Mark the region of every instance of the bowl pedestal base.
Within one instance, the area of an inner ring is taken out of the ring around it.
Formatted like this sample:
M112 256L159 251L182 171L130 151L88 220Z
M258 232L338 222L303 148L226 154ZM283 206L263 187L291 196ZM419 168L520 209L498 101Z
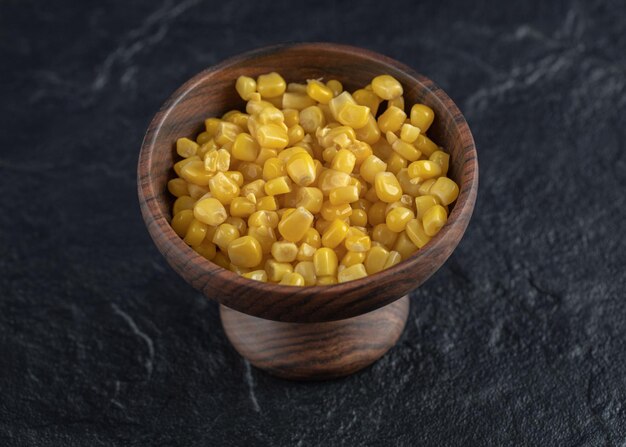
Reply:
M237 351L253 365L275 376L293 380L320 380L336 378L351 374L371 364L380 358L397 342L405 327L409 309L409 297L405 296L386 306L366 314L342 320L318 323L290 323L267 320L241 313L224 306L220 306L221 321L226 335Z

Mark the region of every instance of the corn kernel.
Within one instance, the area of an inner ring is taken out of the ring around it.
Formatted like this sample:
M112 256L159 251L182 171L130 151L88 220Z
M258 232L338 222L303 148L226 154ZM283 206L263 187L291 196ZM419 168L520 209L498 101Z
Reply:
M284 274L279 283L279 284L283 285L294 286L298 286L300 287L305 285L305 281L303 277L303 276L298 273L292 272Z
M241 195L247 197L251 194L255 196L258 200L266 195L264 189L265 181L261 179L257 179L252 181L241 188Z
M246 133L239 133L233 143L232 149L231 149L233 158L244 161L249 161L251 162L256 160L259 152L259 145L250 134Z
M332 205L343 205L351 203L356 201L359 199L359 195L357 186L351 185L336 188L331 191L329 196L329 200Z
M263 178L266 182L273 179L280 177L287 175L286 174L285 166L282 160L276 157L269 158L271 159L266 160L263 166Z
M236 197L231 200L230 206L230 215L234 217L248 217L256 211L256 205L246 197Z
M380 140L381 133L377 123L376 118L370 113L366 125L356 130L356 137L361 141L372 145L376 143Z
M432 238L426 234L421 219L412 219L407 223L405 232L415 246L421 248Z
M328 81L327 80L326 86L332 91L334 96L336 96L340 94L343 90L343 86L341 82L337 80L332 79Z
M354 129L359 129L367 125L370 115L370 111L369 107L348 102L337 110L336 115L337 120L342 124L352 127ZM331 112L332 114L332 107Z
M287 263L282 263L277 261L273 259L268 259L265 265L265 269L268 275L268 279L274 282L278 282L282 280L284 276L288 274L293 272L293 268L291 264Z
M245 236L239 237L230 241L227 247L228 255L233 264L240 267L251 268L260 264L262 260L262 249L260 243L252 236L247 235ZM219 230L222 226L218 227Z
M324 115L322 111L317 105L313 105L305 108L300 111L299 119L299 123L306 132L310 133L314 133L318 128L323 127L325 123L325 119Z
M304 281L304 285L311 286L316 284L317 279L315 271L314 263L310 261L303 261L297 263L294 269L294 272L299 274L303 277Z
M209 184L210 179L212 178L213 174L206 171L204 167L204 162L199 160L195 160L187 159L188 160L192 160L185 164L184 164L180 170L180 177L181 177L188 182L201 186L205 186Z
M337 268L338 264L337 254L330 248L324 247L317 250L314 255L313 260L315 271L316 276L335 276L337 272Z
M195 205L193 211L194 216L196 219L209 225L217 226L225 221L228 215L222 203L217 198L206 198L198 201Z
M372 237L373 241L377 242L383 245L386 249L391 249L395 243L398 233L393 231L388 227L386 223L380 223L375 226L372 231Z
M259 126L256 133L256 137L259 144L263 147L275 149L282 149L286 147L289 141L287 130L276 124L270 123Z
M308 229L311 228L314 219L313 214L303 207L298 207L295 211L287 215L284 215L278 225L278 231L283 237L285 239L292 242L298 242L305 234Z
M292 185L291 179L287 176L281 176L270 180L265 183L264 190L267 195L275 196L276 195L288 193L292 190Z
M437 177L441 174L441 166L435 162L428 160L419 160L415 161L408 166L408 175L414 180L418 181L415 183L420 183L425 180L432 178Z
M288 144L292 146L302 141L305 136L305 131L303 127L297 124L288 128L288 132L287 130L289 143Z
M329 195L332 190L339 187L346 186L350 184L351 179L350 175L346 173L341 171L337 171L333 169L328 169L323 171L320 175L318 179L318 188L322 191L325 196Z
M338 283L337 278L334 276L323 276L321 277L317 277L317 280L316 285L318 286L333 285Z
M421 156L421 152L417 149L411 144L399 139L395 141L392 145L392 149L406 160L414 162ZM407 166L402 166L403 168Z
M402 169L406 168L408 163L407 160L400 155L398 153L394 152L387 161L387 170L392 173L396 175Z
M322 218L328 221L331 221L335 219L348 219L352 213L352 207L348 204L337 205L333 205L328 201L323 203L320 212Z
M350 224L354 226L359 226L363 227L367 226L368 220L368 216L366 211L362 209L356 209L353 207L352 213L349 218L350 220Z
M215 256L212 260L213 263L225 269L229 269L230 266L230 262L225 254L221 252L217 252Z
M296 109L289 109L287 108L282 110L284 118L284 123L290 128L296 125L299 125L299 111Z
M203 241L206 235L207 231L207 225L204 223L196 219L193 219L188 228L186 234L184 238L184 242L193 247L199 246Z
M236 86L235 87L237 92L242 99L246 101L250 99L251 93L256 92L257 87L257 83L253 78L245 76L239 76L236 82Z
M386 262L389 255L389 251L385 248L381 246L373 246L367 254L365 262L365 268L368 274L372 275L383 270Z
M396 107L392 106L387 109L382 115L380 115L377 121L381 132L385 133L389 132L394 132L399 131L406 119L406 113L402 110Z
M377 174L385 171L388 165L375 155L369 155L363 162L360 167L359 172L362 178L369 183L374 183L375 178Z
M282 241L278 241L273 243L271 250L271 253L275 260L279 262L293 262L296 258L298 251L298 247L295 243L291 242Z
M316 250L316 248L304 242L302 242L298 248L298 251L296 256L296 260L301 261L311 261Z
M245 220L239 217L236 217L230 216L226 219L225 223L227 223L233 225L238 230L240 234L245 234L247 230L247 225Z
M278 149L261 148L258 153L257 157L254 161L254 163L260 166L263 166L266 161L272 158L276 158L278 155Z
M376 201L378 202L373 203L368 212L368 220L370 224L374 226L385 222L386 213L385 211L386 207L386 203Z
M218 172L215 176L210 179L209 186L212 196L217 199L223 204L230 204L234 198L238 196L240 192L239 186L222 172Z
M215 257L216 253L216 246L205 238L205 240L199 245L192 248L199 254L205 258L210 261Z
M424 155L429 157L436 151L440 149L433 141L429 139L426 135L420 134L416 140L415 143L416 148Z
M296 205L304 208L308 210L312 213L319 213L321 209L323 202L323 194L321 190L315 187L303 187L298 189Z
M317 249L321 247L321 237L318 231L314 228L308 228L300 242L306 243Z
M422 134L426 132L430 127L434 119L434 114L433 110L429 107L423 104L415 104L411 109L410 116L410 120L412 125L420 129Z
M324 232L322 236L322 243L325 247L334 248L338 246L345 238L347 234L350 226L343 221L339 219L332 220L332 222Z
M305 93L296 93L288 92L283 95L283 107L289 109L302 110L308 107L316 105L315 101Z
M257 270L245 273L244 272L241 276L245 277L245 278L262 282L267 282L268 278L267 276L267 272L264 271L266 270Z
M356 252L348 251L343 257L339 265L344 265L345 267L349 267L356 264L364 263L368 252Z
M219 118L217 118L211 117L213 118L209 118L204 121L206 133L212 137L214 137L217 133L218 126L221 121Z
M260 210L251 214L248 219L248 226L251 227L267 226L272 228L276 228L278 224L279 220L279 216L277 212L273 211Z
M241 162L238 166L238 170L242 173L245 181L250 182L262 178L262 172L263 168L259 165L255 163L249 162Z
M457 184L452 180L446 177L439 177L435 182L430 188L429 193L436 197L441 204L446 206L450 204L455 201L458 197L459 193L459 188Z
M313 183L316 178L316 167L312 157L306 151L301 153L297 153L291 156L285 164L287 173L292 180L299 186L307 186Z
M218 246L223 252L227 251L229 243L238 238L239 238L240 234L237 228L231 224L225 223L221 223L217 228L213 237L212 242Z
M342 122L339 118L341 112L346 105L350 104L357 105L352 97L349 92L345 91L335 97L328 103L331 113L335 120L345 125L350 126Z
M345 134L350 140L356 139L355 130L348 126L341 126L331 127L327 126L323 128L316 131L316 136L320 145L324 147L329 147L334 143L335 139Z
M179 237L184 238L191 223L194 219L194 214L192 210L188 209L176 213L172 219L171 224L172 228Z
M281 95L285 92L287 84L283 78L276 72L270 73L258 76L257 81L257 90L263 98L273 98Z
M405 106L404 96L399 96L395 98L388 101L388 107L396 107L403 110Z
M430 190L436 181L437 180L433 178L425 181L418 185L418 191L420 195L426 195L430 194Z
M424 215L423 222L424 230L427 235L432 237L438 233L440 229L444 226L447 220L447 214L445 209L440 205L435 205L427 210Z
M176 215L182 211L188 209L193 209L196 201L189 196L182 196L177 198L173 206L173 214Z
M350 150L346 149L342 149L337 152L332 161L331 165L331 169L349 174L352 172L356 163L356 157Z
M348 235L345 240L345 248L351 252L362 252L364 253L370 250L371 246L371 240L369 236L365 234L361 233L361 234Z
M275 197L273 196L266 196L257 200L256 207L259 210L276 211L278 208L278 203Z
M359 263L360 264L355 264L351 266L347 267L338 273L338 282L341 283L358 279L362 278L367 276L367 272L363 264Z
M302 83L288 83L287 88L287 92L294 93L298 93L302 94L306 93L306 91L307 85Z
M422 220L426 211L433 206L438 204L437 200L434 196L430 195L420 196L415 198L416 212L416 217Z
M400 253L394 250L393 250L391 251L390 251L386 261L383 267L383 269L387 269L401 262L402 261L402 257Z
M402 189L397 179L393 173L387 172L378 172L375 177L374 183L377 196L382 202L390 203L399 200L402 195Z
M374 117L377 113L381 101L379 97L371 91L360 89L355 91L352 96L356 103L363 106L367 106L370 110L371 113Z
M186 158L196 155L199 148L199 144L187 138L179 138L176 143L176 148L177 152L181 157Z
M276 236L274 230L268 226L262 225L255 227L249 227L248 231L248 235L255 238L260 244L262 249L263 254L270 254L272 244L276 241Z
M404 231L406 225L409 221L415 217L413 211L409 209L402 206L398 206L389 212L386 217L386 224L389 229L397 233Z
M242 132L242 129L238 126L236 124L225 121L220 121L217 127L217 130L214 138L215 142L218 146L230 146L234 141L237 135Z
M389 75L381 75L374 78L371 83L371 87L374 93L381 98L385 100L392 100L399 97L403 94L403 89L401 84L396 79Z
M325 85L319 81L315 80L308 80L307 83L306 91L309 96L316 101L323 104L327 104L334 96L333 91Z
M189 195L189 191L187 182L181 178L176 178L168 181L167 186L169 192L177 198L182 196Z
M403 261L409 257L419 249L411 240L407 235L406 231L402 231L404 232L399 233L398 237L394 245L393 249L398 252L399 252Z
M429 160L438 163L441 168L441 175L446 176L448 172L450 155L445 152L441 150L437 150L429 156Z

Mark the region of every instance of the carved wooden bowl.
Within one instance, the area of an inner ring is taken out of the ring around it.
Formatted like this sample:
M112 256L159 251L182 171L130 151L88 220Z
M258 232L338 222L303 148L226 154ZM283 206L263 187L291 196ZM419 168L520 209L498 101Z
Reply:
M221 305L221 317L226 334L237 350L253 364L275 375L295 379L323 379L347 375L372 363L393 346L402 333L408 312L408 293L422 284L446 261L463 236L473 211L478 187L478 164L474 141L465 119L451 99L430 80L395 60L364 49L334 44L317 43L285 45L264 48L231 58L196 75L179 88L165 103L151 122L142 145L138 167L138 191L142 213L150 235L167 262L191 285ZM241 75L254 76L276 70L289 82L302 82L311 78L339 79L349 92L366 84L378 74L391 74L403 84L406 104L425 103L433 109L436 117L428 135L451 154L449 176L460 185L460 195L451 208L447 224L426 246L408 259L387 270L355 281L329 286L293 287L248 280L210 262L188 247L170 226L172 199L165 184L174 174L172 166L176 160L175 143L178 137L195 135L201 131L204 119L236 108L241 110L244 104L234 89L235 80Z

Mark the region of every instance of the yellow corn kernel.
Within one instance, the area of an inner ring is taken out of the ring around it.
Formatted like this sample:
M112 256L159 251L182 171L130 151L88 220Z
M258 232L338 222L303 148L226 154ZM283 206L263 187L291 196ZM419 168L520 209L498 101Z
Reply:
M225 121L220 121L217 127L217 130L214 139L216 144L221 147L228 147L232 145L237 135L242 132L242 129L238 126L236 124Z
M386 139L381 138L377 143L372 146L373 152L376 156L384 160L389 158L393 152L392 146L388 143Z
M281 95L285 92L287 84L283 78L279 74L275 72L270 73L258 76L256 84L257 84L257 90L263 98L272 98L277 97Z
M292 184L291 179L287 176L284 175L270 180L265 183L264 190L267 195L273 196L282 194L286 194L292 190Z
M225 223L227 223L233 225L238 230L240 234L245 234L247 230L247 225L245 220L240 217L236 217L230 216L226 219Z
M338 151L336 147L332 146L327 148L322 151L322 157L323 161L330 164L335 157Z
M318 182L318 186L325 196L329 195L332 190L339 187L346 186L350 184L351 179L350 175L344 172L333 170L335 169L327 169L322 172L319 177Z
M231 224L225 223L221 223L217 228L213 237L212 242L218 246L223 252L227 251L229 243L238 238L239 238L240 234L237 228Z
M459 189L458 185L454 181L449 178L445 177L439 177L435 182L430 188L429 193L436 197L441 204L446 206L450 204L455 201L458 197L459 193Z
M362 209L357 209L353 208L352 213L350 216L350 224L354 226L359 226L364 227L367 225L368 221L368 216L366 211Z
M372 203L378 202L379 201L378 197L376 193L375 186L371 186L365 193L363 196L366 200Z
M213 137L207 132L206 131L198 134L197 138L196 136L196 141L200 146L197 151L200 151L200 147L205 144L212 140Z
M274 149L282 149L286 147L289 141L287 130L276 124L270 123L259 126L256 132L256 138L259 144L263 147Z
M425 181L418 185L419 186L418 191L420 195L426 195L430 194L430 189L434 184L437 180L433 178Z
M251 214L248 219L248 226L251 227L267 226L272 228L276 228L278 224L279 220L279 216L277 212L273 211L260 210Z
M239 237L230 241L227 247L228 255L231 261L231 263L239 267L250 268L257 266L262 262L262 249L258 240L251 236L247 235L245 236ZM224 224L217 228L219 232L220 229Z
M256 91L257 87L257 83L253 78L245 76L239 76L236 82L236 86L235 87L237 92L242 99L246 101L250 99L250 95Z
M338 95L333 98L328 104L332 115L336 121L349 126L349 124L344 124L339 118L341 112L344 107L349 104L357 105L349 92L345 91Z
M291 109L287 108L282 110L282 111L284 118L284 123L290 128L294 126L299 125L299 111L296 109Z
M402 257L400 253L394 250L390 251L384 266L383 269L387 269L401 262L402 261Z
M403 94L403 89L401 84L396 79L389 75L381 75L374 78L371 83L371 87L374 93L381 98L385 100L392 100L399 97Z
M421 152L417 149L413 145L402 140L398 138L392 145L392 149L406 160L415 162L421 156Z
M305 285L305 281L302 275L294 272L290 272L283 275L283 276L279 283L281 285L293 286L297 286L301 287Z
M308 229L311 228L314 218L313 214L303 207L298 207L295 211L283 216L278 226L278 231L287 241L294 242L298 242L305 234Z
M351 127L355 129L359 129L366 126L369 120L370 115L370 111L369 107L348 102L339 108L336 113L336 118L340 123ZM331 112L332 114L332 107Z
M204 121L205 127L206 132L212 137L214 137L215 136L217 132L218 126L221 121L219 118L211 117L213 118L209 118Z
M310 261L303 261L297 263L294 269L294 272L299 274L303 277L304 281L304 285L311 286L316 284L317 279L315 271L314 263Z
M298 251L298 247L295 243L291 242L282 241L278 241L273 243L271 250L271 253L275 260L279 262L291 262L295 261Z
M302 83L288 83L287 88L287 92L294 93L298 93L302 94L306 93L306 91L307 85Z
M432 195L426 195L422 196L415 197L416 213L416 217L423 220L424 215L427 210L433 206L438 204L437 199Z
M212 260L213 263L225 269L229 269L230 265L230 261L229 260L225 254L221 252L217 252L215 256Z
M422 221L419 219L411 219L407 224L405 232L411 241L414 245L421 249L432 238L427 235L424 229Z
M276 158L278 155L278 150L274 149L265 148L261 148L258 153L257 157L254 161L254 163L260 166L263 166L266 161L272 158Z
M332 205L343 205L351 203L357 201L359 198L359 194L357 186L351 185L339 187L332 190L329 196L329 200Z
M444 226L447 220L447 214L445 209L440 205L435 205L426 211L423 218L423 222L424 230L427 235L432 237L438 233L440 229Z
M328 221L332 221L335 219L348 219L352 213L352 207L348 204L336 205L332 205L329 201L325 201L322 205L320 212L322 218Z
M306 91L309 96L316 101L323 104L327 104L334 96L333 91L325 85L319 81L315 80L308 80L307 83Z
M316 105L312 105L301 110L299 116L299 123L305 131L309 133L313 133L319 128L324 126L325 122L325 118L323 113L321 109Z
M400 109L404 110L405 104L404 97L400 96L395 98L388 101L388 107L396 107Z
M286 216L295 211L295 208L284 207L283 205L283 207L276 211L276 212L280 219L281 219Z
M187 182L181 178L175 178L168 181L167 186L170 193L176 197L179 197L187 195L188 196L190 195Z
M258 122L262 124L268 124L272 123L280 125L284 122L284 115L282 111L277 108L273 106L269 106L262 109L258 114Z
M373 241L377 242L383 245L386 249L391 249L395 243L398 233L393 231L388 227L386 223L380 223L375 226L372 230L371 235Z
M387 109L377 120L380 131L384 133L391 132L395 132L399 130L405 122L406 118L406 114L403 110L393 106Z
M267 272L264 271L266 270L257 270L245 273L244 272L241 276L245 277L245 278L262 282L267 282L268 278L267 276Z
M352 172L356 163L356 157L350 150L346 149L340 149L336 154L333 159L331 165L331 169L349 174Z
M199 148L199 144L187 138L179 138L176 143L176 151L181 157L186 158L196 155Z
M385 222L386 213L385 215L386 202L378 202L373 203L368 212L368 220L370 225L374 226Z
M251 194L256 197L257 201L266 195L264 189L265 184L266 182L262 179L256 179L245 185L241 189L241 195L247 197ZM245 179L245 173L244 176Z
M337 278L334 276L323 276L321 277L317 277L317 280L316 285L318 286L333 285L338 283Z
M323 128L316 131L316 137L320 145L324 147L329 147L333 145L334 141L342 135L348 136L348 139L352 140L356 139L355 130L348 126L339 126L333 127L327 126Z
M314 228L308 228L300 242L306 243L313 247L317 249L321 247L321 237L318 231Z
M403 193L407 194L413 197L419 195L419 187L420 185L412 183L410 177L408 173L408 169L402 168L396 175L397 178L403 190Z
M199 246L205 238L207 233L207 225L204 223L196 219L193 219L188 228L184 238L184 242L193 247Z
M332 220L332 222L324 232L322 236L322 243L325 247L334 248L338 246L345 238L347 234L350 226L343 221L339 219Z
M246 133L241 133L237 135L234 141L231 149L233 158L244 161L249 161L251 162L256 160L259 152L259 145L250 134Z
M375 155L371 155L364 160L359 169L359 173L363 179L369 183L374 183L375 178L378 173L384 172L387 168L387 164Z
M385 134L385 137L390 146L394 144L399 138L395 133L391 131L387 131Z
M323 195L322 191L318 188L314 187L303 187L298 189L296 205L304 208L308 210L312 213L318 213L321 209L323 202Z
M366 252L370 250L371 246L371 240L369 236L363 233L359 234L350 234L346 237L345 242L345 248L351 252Z
M248 126L248 121L250 117L250 115L243 113L239 111L235 111L237 112L233 114L226 120L238 126L242 129L246 129Z
M311 261L316 250L316 248L304 242L302 242L298 248L298 251L296 256L296 260L301 261Z
M193 209L196 201L189 196L184 196L179 197L175 201L173 207L173 214L176 215L182 211L188 209Z
M256 211L256 205L246 197L236 197L231 200L230 206L230 215L234 217L248 217Z
M435 162L440 165L441 169L441 175L443 176L447 175L449 167L449 163L450 155L442 150L437 150L430 155L429 160Z
M365 268L368 274L371 275L376 273L382 271L389 255L389 251L385 248L381 246L373 246L367 254L365 261Z
M198 220L209 225L216 226L223 223L228 216L223 204L217 198L206 198L198 201L193 208L194 217Z
M356 264L364 263L368 252L358 252L348 251L343 257L340 264L349 267Z
M248 235L255 238L260 244L262 249L263 254L270 254L272 244L276 241L276 236L274 230L268 226L262 225L257 227L249 227L248 231Z
M212 152L210 151L218 150L219 148L213 139L210 139L210 140L200 146L197 152L197 155L202 159L204 159L207 153Z
M410 116L410 120L412 125L419 128L422 134L426 132L430 127L433 122L434 118L434 111L429 107L423 104L415 104L411 109Z
M389 172L380 172L375 175L374 183L377 196L381 201L388 203L394 202L400 199L402 195L402 189L397 179L393 173Z
M428 160L419 160L411 163L408 167L408 173L414 183L420 183L426 180L437 177L441 175L441 166L435 162Z
M286 174L285 166L282 160L276 157L269 158L271 159L266 160L263 166L263 178L266 182L273 179L280 177L287 175Z
M386 224L389 229L397 233L404 231L406 225L409 221L415 217L413 211L407 208L402 206L398 206L389 212L386 217Z
M316 105L316 101L314 100L305 93L292 92L288 92L283 95L283 99L282 104L283 108L289 109L302 110L308 107Z
M299 186L307 186L313 183L316 178L316 167L312 157L306 152L300 152L291 156L285 164L287 173L292 180Z
M276 198L273 196L266 196L257 200L256 207L256 209L260 210L275 211L279 208Z
M393 249L398 252L399 252L403 261L409 257L419 249L411 240L407 235L406 231L402 231L404 232L399 233L398 237L394 245Z
M204 162L197 160L185 159L190 161L185 164L180 169L180 177L181 177L188 182L201 186L205 186L209 184L210 179L212 178L213 174L206 171L204 167Z
M238 171L227 171L223 174L227 177L232 181L239 187L241 188L244 184L244 178L242 173Z
M317 250L314 255L313 260L314 265L315 269L315 273L317 277L326 276L335 276L337 272L338 263L337 254L330 248L324 247Z
M222 172L218 172L215 176L210 179L209 186L212 196L217 199L223 204L230 204L235 197L239 196L240 190L239 186Z
M400 170L407 167L407 160L396 152L394 152L387 160L387 170L392 173L397 175Z
M289 127L287 132L288 134L289 145L292 146L302 141L305 135L305 131L302 126L301 126L297 124L295 126Z
M215 257L216 253L216 246L205 238L203 242L197 246L192 247L196 252L205 258L210 261Z
M326 86L332 91L334 96L338 95L343 91L343 87L342 83L337 80L332 79L328 81L327 80Z
M246 112L250 115L250 119L248 121L248 127L252 126L253 127L260 123L256 116L261 113L263 109L268 108L276 108L271 102L265 100L261 100L260 97L257 97L257 94L252 94L250 99L246 104Z
M372 145L376 143L380 140L381 133L376 120L373 115L369 114L368 121L366 125L356 130L356 137L361 141Z
M287 263L282 263L277 261L273 259L268 259L265 264L265 269L268 275L268 279L273 282L278 282L282 280L284 276L288 274L293 272L293 268L291 264Z
M400 137L402 141L409 143L414 143L420 134L420 128L415 126L411 124L406 123L402 125L401 130Z
M365 267L362 263L358 263L347 267L338 273L338 282L341 283L358 279L362 278L367 276L368 274Z
M187 209L176 213L172 219L171 224L173 230L179 237L184 238L191 223L194 219L194 214L191 209Z
M426 135L420 134L416 140L415 143L416 148L421 151L422 154L429 157L436 151L440 148L431 140Z
M377 113L381 101L379 97L371 91L360 89L355 91L352 96L356 103L362 106L367 106L370 110L371 113L374 117Z

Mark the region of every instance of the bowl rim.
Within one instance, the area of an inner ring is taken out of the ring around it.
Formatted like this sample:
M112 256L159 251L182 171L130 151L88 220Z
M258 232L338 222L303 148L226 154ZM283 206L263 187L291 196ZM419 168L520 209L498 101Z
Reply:
M435 251L444 249L446 245L453 245L450 254L459 242L468 224L474 208L478 185L478 163L475 143L468 124L460 110L447 94L432 81L401 62L374 51L354 46L324 42L305 42L267 46L235 55L198 73L185 82L169 96L152 119L143 140L138 160L138 174L137 185L142 214L148 228L154 225L166 236L161 242L166 244L165 252L159 247L167 259L173 254L182 258L187 257L200 264L213 281L220 279L227 281L245 282L245 286L263 292L301 298L332 294L339 295L355 289L366 288L384 278L409 271ZM460 192L445 226L420 250L394 266L372 275L356 280L330 285L296 287L250 280L217 265L198 254L174 233L167 218L161 211L157 203L158 192L152 187L150 167L160 129L167 121L172 110L209 75L252 58L286 50L311 50L355 54L378 65L388 65L412 78L431 94L451 114L462 140L461 145L464 158L460 179L470 179L460 184ZM195 287L204 291L208 285ZM391 303L386 301L372 309ZM228 301L229 307L239 310ZM213 296L220 303L220 296ZM142 166L146 166L146 172L142 172ZM157 242L151 230L152 239ZM426 277L416 287L425 281Z

